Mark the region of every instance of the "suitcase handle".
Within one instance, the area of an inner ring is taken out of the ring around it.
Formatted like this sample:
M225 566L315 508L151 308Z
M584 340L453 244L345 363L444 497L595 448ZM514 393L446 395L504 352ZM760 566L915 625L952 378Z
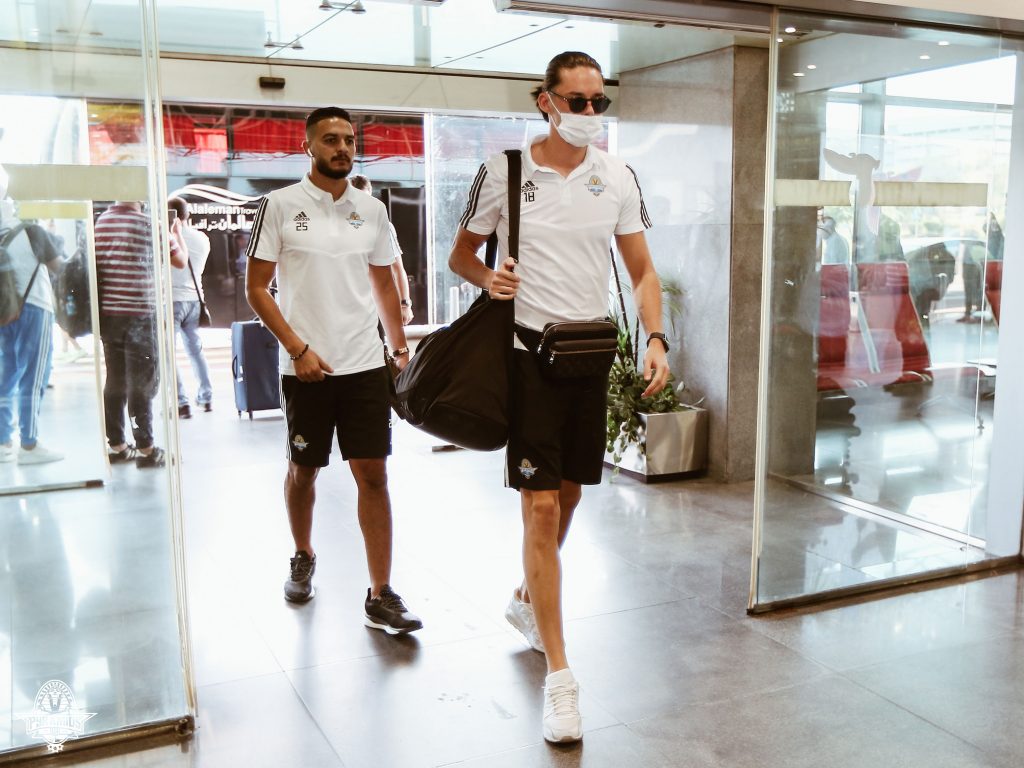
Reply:
M233 377L236 382L239 378L238 363L238 356L233 356L231 364L231 368Z

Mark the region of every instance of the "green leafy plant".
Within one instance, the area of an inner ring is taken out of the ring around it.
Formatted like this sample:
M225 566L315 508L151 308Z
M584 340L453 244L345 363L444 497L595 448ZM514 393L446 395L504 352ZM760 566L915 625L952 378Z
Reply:
M606 428L607 448L615 463L620 462L624 452L630 444L636 445L641 454L645 453L644 426L640 418L640 414L656 414L680 411L687 407L680 401L678 393L684 389L683 383L677 384L671 373L666 387L654 396L642 397L647 385L639 369L639 322L632 328L627 316L624 301L619 293L619 312L613 313L612 320L618 328L617 354L610 371ZM673 330L680 308L681 289L676 285L663 282L662 287L666 312Z

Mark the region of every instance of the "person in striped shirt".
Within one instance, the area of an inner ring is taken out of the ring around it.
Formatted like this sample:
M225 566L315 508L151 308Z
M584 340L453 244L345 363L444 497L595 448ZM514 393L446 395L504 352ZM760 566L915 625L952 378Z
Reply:
M116 202L98 217L95 227L95 238L101 339L103 345L106 374L103 393L105 429L109 447L108 458L114 464L133 460L138 468L160 467L165 463L164 450L154 445L152 401L158 390L159 370L156 331L155 255L153 246L150 216L142 211L140 202ZM181 237L181 224L175 217L170 226L170 259L172 266L183 269L187 263L187 252ZM131 420L134 444L128 444L125 435L125 407Z

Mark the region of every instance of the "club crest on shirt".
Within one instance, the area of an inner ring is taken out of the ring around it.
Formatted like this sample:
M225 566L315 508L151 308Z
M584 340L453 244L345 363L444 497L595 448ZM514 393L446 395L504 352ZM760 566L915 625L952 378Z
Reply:
M528 180L521 186L522 198L522 202L527 203L534 202L538 187L532 180Z
M310 219L304 211L300 211L293 219L296 225L296 231L307 231Z
M299 452L304 451L308 446L308 444L300 433L292 440L293 447Z
M597 175L592 175L586 184L587 188L595 197L600 195L605 190L606 186Z
M535 467L534 468L528 459L524 458L521 462L519 468L518 468L522 476L527 480L532 478L537 471Z
M347 221L353 228L357 229L361 227L365 222L359 215L356 211L352 211L348 217Z

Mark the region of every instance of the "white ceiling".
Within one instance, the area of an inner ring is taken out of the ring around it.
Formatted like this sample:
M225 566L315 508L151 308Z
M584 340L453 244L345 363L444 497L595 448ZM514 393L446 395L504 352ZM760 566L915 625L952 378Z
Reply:
M440 5L414 4L400 0L362 0L366 13L354 14L349 10L320 10L320 0L157 0L160 47L164 53L311 61L422 68L439 68L506 73L541 74L549 58L565 50L584 50L601 62L607 77L616 78L620 73L736 44L767 45L767 35L638 22L624 22L496 11L492 0L445 0ZM96 48L139 48L140 23L137 0L0 0L0 42ZM265 48L268 38L285 46Z

